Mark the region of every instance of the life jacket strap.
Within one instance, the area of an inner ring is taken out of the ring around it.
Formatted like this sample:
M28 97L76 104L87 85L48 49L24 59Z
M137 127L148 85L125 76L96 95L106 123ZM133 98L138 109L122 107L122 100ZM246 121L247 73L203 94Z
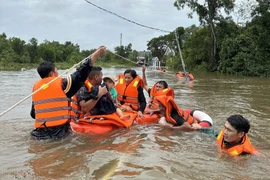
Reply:
M34 104L34 105L47 103L56 102L68 101L71 102L72 101L71 98L52 98L50 99L38 100L33 102Z
M64 116L59 116L48 118L44 118L36 119L36 122L43 122L48 121L46 122L52 121L64 119L70 119L68 120L72 119L75 120L75 117L70 115L62 115Z

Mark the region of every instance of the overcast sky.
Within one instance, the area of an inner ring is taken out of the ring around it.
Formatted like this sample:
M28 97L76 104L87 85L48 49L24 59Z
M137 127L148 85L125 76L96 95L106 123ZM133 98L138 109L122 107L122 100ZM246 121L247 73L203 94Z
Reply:
M68 41L79 44L82 49L90 49L98 47L100 45L104 45L113 50L114 46L119 46L120 42L120 35L122 32L122 44L125 45L132 43L132 48L140 51L146 50L148 41L155 37L166 34L165 33L141 27L126 21L99 9L89 4L83 0L0 0L0 33L5 32L8 37L19 37L27 42L33 37L37 38L39 43L43 42L46 39L50 41L58 41L61 43ZM187 16L188 10L178 10L173 6L174 0L88 0L95 4L129 19L145 25L169 31L171 31L180 26L187 27L193 24L199 25L198 18L189 19Z

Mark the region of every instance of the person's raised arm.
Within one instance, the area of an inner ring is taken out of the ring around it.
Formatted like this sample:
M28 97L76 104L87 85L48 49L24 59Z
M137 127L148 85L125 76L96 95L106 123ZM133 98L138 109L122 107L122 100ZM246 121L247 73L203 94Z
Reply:
M144 64L142 67L142 78L144 86L143 88L148 92L149 86L148 88L148 83L147 82L145 73L146 67Z
M138 99L140 106L138 112L138 116L142 118L144 117L143 114L144 111L146 107L146 101L143 91L143 89L140 85L137 90L138 90Z
M101 46L93 53L82 63L80 67L78 67L76 71L72 74L68 76L66 77L68 78L63 78L62 87L67 96L68 97L72 97L80 88L84 83L87 78L88 74L90 73L94 63L95 63L98 57L106 53L106 48L105 46Z
M100 56L106 53L106 47L104 46L100 46L95 52L90 55L91 61L90 66L94 65L94 64L99 56Z

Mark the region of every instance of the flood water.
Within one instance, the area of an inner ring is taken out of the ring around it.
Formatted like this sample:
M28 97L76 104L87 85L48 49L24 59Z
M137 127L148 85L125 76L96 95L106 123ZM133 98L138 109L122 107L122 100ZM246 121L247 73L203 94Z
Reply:
M216 146L214 137L208 134L197 132L187 133L163 128L156 124L142 125L135 125L128 129L122 129L103 135L95 135L73 134L65 139L56 141L41 141L33 140L30 136L30 132L33 128L33 121L29 114L31 106L31 97L1 117L0 138L0 179L126 179L230 179L248 180L259 179L269 179L270 161L270 108L269 104L270 94L270 79L222 75L214 73L193 73L195 82L187 82L180 80L173 76L174 72L169 71L165 73L154 70L147 69L146 73L149 85L153 85L157 80L166 80L175 91L175 99L181 108L197 109L205 112L211 116L214 122L213 129L218 131L222 129L227 117L233 114L241 114L251 122L251 128L249 134L250 140L259 152L258 156L245 156L234 158L220 152ZM0 106L0 113L30 94L34 83L39 77L35 70L13 72L0 71L0 91L1 95ZM123 68L103 68L104 75L111 75L125 72ZM135 68L139 75L141 75L141 68Z

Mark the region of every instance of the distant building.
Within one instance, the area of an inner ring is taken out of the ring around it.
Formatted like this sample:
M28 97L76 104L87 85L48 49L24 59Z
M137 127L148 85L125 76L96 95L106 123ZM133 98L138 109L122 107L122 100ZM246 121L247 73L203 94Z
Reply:
M148 57L152 54L151 53L150 51L139 51L138 54L137 58L138 62L137 60L137 65L143 65L143 64L147 65L147 60L149 60L145 58L150 58Z
M152 60L152 67L156 69L156 68L160 67L160 59L159 61L158 57L153 57Z

